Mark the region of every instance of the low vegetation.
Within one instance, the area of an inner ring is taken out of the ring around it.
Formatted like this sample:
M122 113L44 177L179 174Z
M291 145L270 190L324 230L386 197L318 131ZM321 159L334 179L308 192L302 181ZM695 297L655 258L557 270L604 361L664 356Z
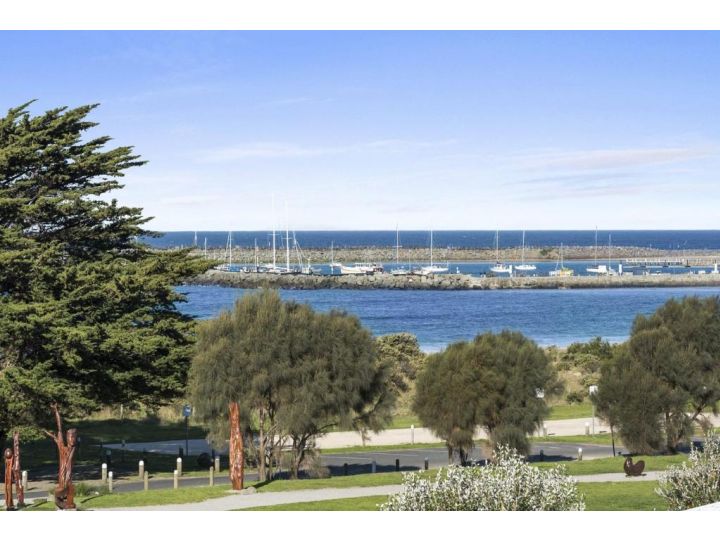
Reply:
M702 451L692 447L689 459L678 466L670 467L665 475L661 477L660 484L657 494L664 498L671 509L676 510L683 510L713 503L720 501L720 438L714 436L706 440Z

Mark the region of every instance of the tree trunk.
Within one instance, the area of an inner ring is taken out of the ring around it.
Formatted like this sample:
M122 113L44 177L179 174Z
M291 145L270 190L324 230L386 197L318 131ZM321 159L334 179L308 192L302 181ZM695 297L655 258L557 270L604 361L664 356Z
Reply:
M22 482L22 473L20 457L20 447L19 432L14 432L13 437L13 452L14 456L13 467L13 472L17 495L18 505L20 506L24 505L24 490Z
M258 413L259 419L259 429L258 436L259 440L258 445L258 471L259 481L263 482L267 481L267 474L265 465L266 451L264 424L265 420L264 409L260 408Z
M229 462L229 473L233 490L242 490L244 486L244 453L243 438L240 423L239 405L236 401L229 404L230 432Z
M448 454L448 464L452 464L453 462L453 449L451 445L447 444Z
M11 449L7 448L4 453L5 465L5 475L4 479L5 495L5 500L6 510L14 510L12 485L13 486L12 478L13 466L13 453Z

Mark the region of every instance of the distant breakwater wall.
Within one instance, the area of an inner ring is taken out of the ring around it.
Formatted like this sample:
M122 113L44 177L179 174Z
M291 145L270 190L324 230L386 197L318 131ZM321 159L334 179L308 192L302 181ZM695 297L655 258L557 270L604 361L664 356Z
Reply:
M207 285L252 289L258 288L299 289L311 290L316 289L388 289L411 290L468 290L473 289L486 290L509 289L577 289L655 287L705 287L720 286L720 274L665 274L659 275L581 276L552 277L542 276L504 278L498 277L478 277L461 274L439 274L428 276L394 276L389 274L330 276L304 275L286 275L263 273L230 272L211 270L187 281L188 284Z

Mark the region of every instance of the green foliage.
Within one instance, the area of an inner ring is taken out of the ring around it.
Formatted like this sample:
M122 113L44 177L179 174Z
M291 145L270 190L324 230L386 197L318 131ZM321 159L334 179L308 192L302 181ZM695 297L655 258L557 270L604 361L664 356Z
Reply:
M670 467L665 475L660 478L659 488L655 491L666 500L671 510L684 510L713 503L720 502L720 440L715 436L707 437L702 452L693 446L688 460L679 465Z
M526 453L529 447L527 436L537 428L549 412L545 400L537 397L538 390L543 390L546 397L557 394L561 388L555 371L542 349L518 332L503 331L499 334L486 333L478 336L471 342L458 342L429 358L426 367L418 377L414 407L421 421L446 441L449 451L458 451L462 462L472 443L473 432L479 426L485 429L495 447L505 444Z
M599 414L616 427L625 445L633 452L648 452L664 448L674 452L680 442L690 437L694 421L707 430L707 422L702 413L707 409L717 414L717 403L720 398L720 297L705 298L687 297L680 301L670 300L649 317L638 316L634 322L630 339L626 345L618 348L612 360L601 369L599 391L595 398Z
M418 372L423 366L426 357L420 349L416 336L408 333L399 333L380 336L376 340L378 355L381 363L388 365L391 373L390 381L398 395L410 389L410 382L416 378Z
M191 370L189 393L198 419L208 425L213 441L221 444L227 437L228 403L235 401L240 404L243 425L257 432L257 452L261 457L277 453L284 442L289 441L293 449L293 471L296 475L306 453L317 436L335 427L379 430L388 421L394 398L389 381L389 368L378 361L374 341L368 331L361 326L357 318L338 312L316 313L307 305L282 301L276 291L264 291L238 299L233 311L221 313L219 318L200 324L196 353ZM259 461L261 478L266 477L264 460Z
M565 398L568 404L578 403L576 404L582 403L587 396L587 392L583 391L572 391L568 392Z
M83 140L83 135L96 125L86 119L94 106L54 109L33 118L25 105L12 109L0 121L0 440L10 428L39 425L48 420L48 404L57 402L65 415L83 415L107 404L158 406L183 392L191 349L193 321L178 311L173 303L183 300L172 287L205 268L204 262L190 258L185 251L155 252L135 239L150 233L142 227L149 219L142 216L141 209L122 206L106 195L122 187L118 180L126 170L143 164L129 146L104 150L110 138L104 136Z
M598 336L588 342L582 343L574 343L568 346L568 347L560 359L560 364L563 369L577 369L587 376L598 373L602 364L612 358L614 350L617 346L603 340ZM590 380L586 380L583 384L595 384L596 381Z

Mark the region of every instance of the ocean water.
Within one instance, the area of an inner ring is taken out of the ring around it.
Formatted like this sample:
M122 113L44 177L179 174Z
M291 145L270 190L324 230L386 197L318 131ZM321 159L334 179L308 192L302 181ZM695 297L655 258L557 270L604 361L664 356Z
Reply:
M455 341L472 339L477 333L507 329L520 331L540 344L564 346L576 341L586 341L596 336L615 342L624 341L629 334L632 323L637 314L649 314L669 299L692 295L703 296L720 295L720 288L640 288L632 289L507 290L429 291L395 290L280 290L281 297L309 304L319 311L338 309L357 315L365 326L376 335L398 332L409 332L416 335L424 351L436 351ZM252 291L214 286L184 286L177 289L187 295L187 302L178 305L182 311L201 319L213 318L223 309L231 309L236 299Z
M612 236L612 245L682 250L720 249L720 230L614 230L610 231L598 231L598 244L605 247L608 243L608 235ZM301 248L329 248L332 242L337 247L387 247L396 245L396 231L295 231L295 237ZM595 230L537 231L526 231L526 246L558 246L562 244L570 246L593 246L595 242ZM495 246L495 231L434 231L433 236L434 247L442 248L490 248ZM147 243L155 247L164 248L194 245L195 231L164 232L160 238L143 238ZM258 246L269 247L272 241L271 231L232 231L233 246L250 247L257 241ZM400 247L428 247L430 242L430 231L404 231L400 230ZM197 231L197 245L202 246L207 238L207 247L225 247L229 231ZM515 247L522 245L522 231L499 231L499 247ZM285 235L278 232L276 240L279 249L284 246Z

